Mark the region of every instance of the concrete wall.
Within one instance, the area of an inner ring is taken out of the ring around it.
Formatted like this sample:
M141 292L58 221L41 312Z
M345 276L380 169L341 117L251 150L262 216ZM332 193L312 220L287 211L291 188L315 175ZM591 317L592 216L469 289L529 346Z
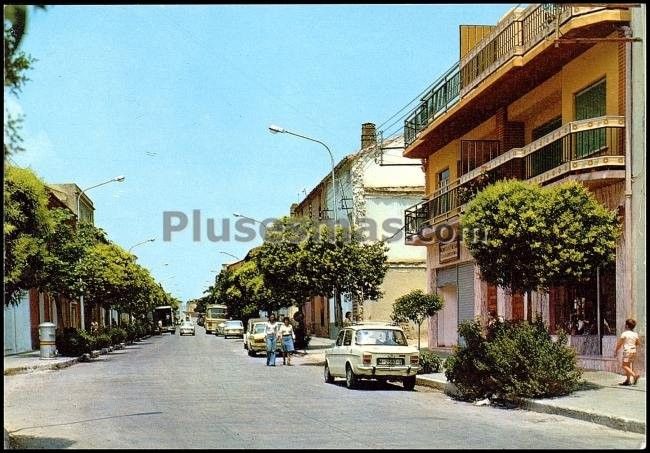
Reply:
M30 331L30 308L28 295L26 294L20 299L20 303L16 305L4 306L4 355L20 353L32 350L32 343Z
M640 8L632 8L632 19L631 24L633 36L642 38L641 42L632 43L632 94L633 98L632 113L632 195L633 269L633 296L636 306L637 330L641 336L645 338L646 326L646 242L645 238L646 222L646 214L645 210L646 200L646 146L645 137L646 115L645 111L646 99L645 95L646 75L645 71L646 61L646 40L645 25L646 5L642 4Z

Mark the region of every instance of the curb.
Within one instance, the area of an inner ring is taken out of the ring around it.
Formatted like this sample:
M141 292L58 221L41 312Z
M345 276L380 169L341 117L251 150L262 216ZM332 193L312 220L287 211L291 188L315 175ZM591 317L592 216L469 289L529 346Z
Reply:
M646 434L646 423L624 418L605 415L592 412L554 406L533 400L525 400L520 403L519 408L533 412L557 415L589 422L609 427L617 430L637 433L642 434ZM429 379L424 379L416 376L416 385L425 386L439 390L448 395L453 396L455 392L455 387L452 383L436 381Z
M43 364L10 368L4 370L4 376L8 376L12 375L29 373L34 371L43 370L47 370L60 369L68 367L80 361L80 357L75 357L63 362L48 364Z
M532 400L524 400L519 407L523 409L535 412L559 415L589 422L609 427L618 430L632 432L642 434L646 434L646 423L634 420L595 413L591 412L553 406Z

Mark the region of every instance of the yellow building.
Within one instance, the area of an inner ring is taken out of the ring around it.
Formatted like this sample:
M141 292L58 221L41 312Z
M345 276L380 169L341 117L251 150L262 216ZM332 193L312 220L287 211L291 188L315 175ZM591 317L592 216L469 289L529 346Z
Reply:
M585 367L614 370L618 367L612 354L617 335L622 332L625 318L634 317L624 234L617 245L616 266L600 271L599 280L581 286L554 288L547 294L509 295L481 280L479 271L472 258L458 238L458 222L464 206L481 182L509 178L533 181L546 185L569 180L582 181L609 209L616 209L629 222L625 210L626 160L629 150L626 146L626 129L630 127L626 113L626 44L623 27L629 26L630 11L622 6L599 7L546 4L533 4L525 8L513 8L494 26L460 26L460 60L432 86L419 105L405 120L404 134L406 145L403 156L421 160L426 174L426 200L405 211L407 244L427 248L428 290L440 293L445 299L444 309L430 320L429 347L447 347L458 343L457 326L460 321L497 314L508 319L531 319L540 314L554 334L560 327L572 331L570 340Z

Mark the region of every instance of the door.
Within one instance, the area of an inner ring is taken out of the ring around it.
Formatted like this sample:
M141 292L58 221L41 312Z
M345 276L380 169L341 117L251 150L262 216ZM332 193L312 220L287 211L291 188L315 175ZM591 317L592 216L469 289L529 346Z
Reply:
M31 327L28 292L25 292L17 305L5 305L4 310L4 355L11 354L15 354L32 350Z
M599 117L606 115L606 85L604 79L599 82L576 94L575 97L575 120L581 120ZM605 149L606 144L605 129L601 128L578 132L576 135L576 143L575 158L580 159L597 154Z
M438 289L444 301L443 307L438 313L438 346L442 346L449 347L457 344L458 334L457 335L458 317L458 309L457 286L448 285Z
M341 348L343 347L343 340L345 331L341 330L338 335L334 346L330 352L327 357L330 370L330 374L337 376L342 376L342 373L340 371L341 354L342 354Z

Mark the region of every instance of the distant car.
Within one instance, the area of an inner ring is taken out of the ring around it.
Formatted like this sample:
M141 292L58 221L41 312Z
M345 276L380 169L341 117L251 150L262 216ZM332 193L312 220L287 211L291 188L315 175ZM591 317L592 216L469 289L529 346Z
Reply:
M229 320L224 323L224 325L221 330L225 338L232 336L235 336L243 338L244 333L244 329L243 322L239 320Z
M408 345L404 332L400 327L387 324L359 324L346 327L340 331L334 347L326 351L325 357L324 378L327 383L332 383L336 377L345 377L347 388L355 388L360 379L374 379L384 381L401 381L407 390L412 390L416 382L416 374L420 370L418 348Z
M247 322L247 327L243 337L244 349L249 349L249 338L253 333L254 329L254 325L258 323L262 323L263 324L267 320L263 318L250 318Z
M196 334L195 329L195 325L190 321L185 320L181 325L179 329L179 335L181 336L186 334L190 334L194 336Z

